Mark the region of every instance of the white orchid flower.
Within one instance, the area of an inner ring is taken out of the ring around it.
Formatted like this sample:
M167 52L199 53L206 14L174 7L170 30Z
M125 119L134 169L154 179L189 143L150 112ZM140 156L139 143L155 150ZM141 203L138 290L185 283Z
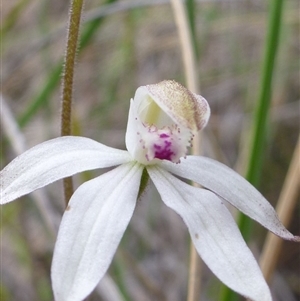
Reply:
M75 191L63 216L54 252L51 275L55 301L81 301L90 294L106 272L135 209L139 191L145 177L150 176L164 203L182 217L188 228L193 242L200 256L216 276L226 285L243 296L255 301L267 301L272 300L270 292L256 261L244 241L233 218L224 204L224 199L277 235L285 239L299 241L299 237L294 236L284 228L278 219L276 212L264 197L242 177L226 166L209 158L197 156L186 156L194 134L206 125L210 115L209 105L203 97L194 94L174 81L164 81L157 84L139 87L131 101L126 136L126 146L128 151L114 149L87 138L68 136L47 141L32 148L15 159L2 170L0 176L2 205L55 181L83 171L120 165L114 169L98 177L83 184ZM177 177L188 179L200 184L206 189L190 186Z

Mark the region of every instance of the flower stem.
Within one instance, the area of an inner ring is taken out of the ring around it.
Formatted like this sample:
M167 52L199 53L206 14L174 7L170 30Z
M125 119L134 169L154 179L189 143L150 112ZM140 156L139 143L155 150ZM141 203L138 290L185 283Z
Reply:
M72 99L73 89L74 69L77 49L79 32L81 15L83 4L83 0L73 0L71 4L70 11L68 33L67 42L67 46L64 65L64 71L62 87L63 87L62 96L61 128L61 136L71 135L71 117ZM73 187L72 178L71 177L64 179L64 191L65 201L67 205L70 198L73 193Z
M266 43L261 75L260 87L254 121L248 166L246 175L246 179L256 187L259 183L262 163L266 138L266 131L268 116L271 100L271 90L273 73L275 64L280 32L283 6L283 0L269 0L269 19ZM242 214L240 214L238 218L238 224L245 240L248 242L251 234L252 222L249 218ZM236 300L236 295L226 287L224 286L221 293L221 301L231 301Z
M140 188L139 187L138 198L136 199L140 199L140 198L143 194L144 193L147 186L148 186L149 180L150 178L146 168L144 168L143 171L141 179Z

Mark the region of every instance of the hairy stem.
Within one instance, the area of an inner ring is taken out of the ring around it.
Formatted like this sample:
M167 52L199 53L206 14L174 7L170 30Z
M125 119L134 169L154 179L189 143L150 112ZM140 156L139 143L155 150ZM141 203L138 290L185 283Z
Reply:
M70 11L68 31L66 52L64 66L64 70L62 88L62 100L61 123L61 136L71 135L71 122L72 102L74 71L77 49L81 16L83 5L83 0L73 0L71 4ZM64 191L65 201L67 205L70 198L73 193L73 187L72 178L71 177L64 179Z

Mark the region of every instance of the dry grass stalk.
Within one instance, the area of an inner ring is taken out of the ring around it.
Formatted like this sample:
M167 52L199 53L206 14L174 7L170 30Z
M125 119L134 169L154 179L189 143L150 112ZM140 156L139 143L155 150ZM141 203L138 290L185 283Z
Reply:
M298 193L299 193L299 186L300 182L299 179L300 163L299 159L300 153L300 135L298 140L288 172L277 204L276 210L280 219L285 227L287 227L292 217L293 211L295 207ZM283 240L269 232L266 239L260 259L260 265L263 273L267 281L270 282L276 266L280 253L282 245Z
M179 37L182 53L184 68L187 84L187 88L193 92L198 94L200 93L198 83L197 73L195 68L196 64L195 54L193 50L192 43L191 33L188 25L187 16L183 2L180 0L172 0L171 2L174 14L175 21L177 26ZM199 256L192 242L191 241L190 248L190 262L188 288L188 292L187 301L191 301L200 300L201 271L201 261ZM200 155L200 136L199 134L194 137L193 143L192 154L195 155ZM197 183L193 183L193 186L198 186Z

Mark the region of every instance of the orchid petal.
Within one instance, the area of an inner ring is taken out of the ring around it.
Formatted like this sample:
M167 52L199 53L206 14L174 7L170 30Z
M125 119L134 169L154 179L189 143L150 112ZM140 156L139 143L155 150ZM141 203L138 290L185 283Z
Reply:
M85 183L78 188L72 197L64 214L61 224L54 252L51 277L54 294L56 301L82 301L95 287L107 270L111 262L117 247L132 216L136 203L142 171L142 166L137 163L130 162L122 165L96 178Z
M87 170L108 167L131 161L131 158L128 152L108 147L93 140L82 137L66 136L50 140L35 146L19 156L6 166L0 173L0 187L1 199L0 204L4 204L62 178Z
M269 202L246 180L237 173L225 165L209 158L196 156L187 156L187 158L181 160L181 163L176 165L166 161L160 163L161 167L176 175L196 182L210 190L230 203L242 212L250 217L278 236L288 240L300 241L300 237L293 235L283 226L278 217L276 212Z
M171 208L181 216L188 227L191 237L197 251L204 261L212 271L222 282L235 291L242 295L255 301L272 301L269 289L265 281L257 263L249 249L245 243L231 215L225 206L218 197L208 190L193 187L181 181L166 171L158 167L153 167L146 168L162 199L167 206Z

